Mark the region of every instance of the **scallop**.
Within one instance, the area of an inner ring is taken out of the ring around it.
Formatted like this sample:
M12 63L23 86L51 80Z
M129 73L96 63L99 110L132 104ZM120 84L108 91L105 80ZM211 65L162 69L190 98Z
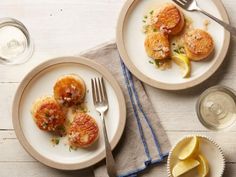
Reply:
M44 131L62 133L61 130L62 129L63 129L66 118L65 114L62 108L54 98L55 97L49 96L45 96L47 97L43 97L36 100L32 107L32 115L34 120L36 124L39 128L40 129Z
M85 97L86 92L86 88L85 84L83 80L80 76L73 74L69 75L67 75L60 77L57 81L54 86L54 96L58 103L64 106L68 107L75 106L83 102Z
M190 31L185 35L184 40L184 46L186 54L191 60L196 61L200 61L205 59L206 58L213 52L214 48L214 43L213 39L209 33L203 30L199 29L195 29Z
M145 45L145 49L148 56L154 59L160 60L168 58L170 55L170 46L168 38L168 36L160 32L155 32L147 34L144 45Z
M185 21L183 13L174 5L170 3L166 4L159 10L159 13L157 13L157 18L156 27L162 31L164 31L171 35L176 35L180 33L183 29L185 24Z
M69 129L68 134L68 138L69 144L73 147L80 148L84 148L90 146L98 139L99 135L99 129L97 124L94 118L93 118L89 115L85 113L77 113Z

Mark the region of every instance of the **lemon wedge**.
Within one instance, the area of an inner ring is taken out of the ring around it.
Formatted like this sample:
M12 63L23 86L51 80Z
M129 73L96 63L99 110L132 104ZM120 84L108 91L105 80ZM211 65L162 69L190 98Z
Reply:
M177 53L173 53L175 54L171 56L173 57L171 57L174 62L179 66L180 66L181 72L183 77L186 78L190 77L191 73L191 64L189 59L186 55Z
M178 158L181 160L184 160L188 158L193 157L198 153L199 147L199 142L197 136L193 136L195 137L191 137L188 143L184 145L180 153L179 154Z
M172 171L172 175L175 177L178 177L186 173L200 165L200 164L197 160L191 159L186 159L188 160L181 161L177 163L174 167Z
M207 159L202 155L200 154L199 153L198 157L197 161L198 160L200 164L198 167L198 172L200 177L206 177L209 171L209 167Z

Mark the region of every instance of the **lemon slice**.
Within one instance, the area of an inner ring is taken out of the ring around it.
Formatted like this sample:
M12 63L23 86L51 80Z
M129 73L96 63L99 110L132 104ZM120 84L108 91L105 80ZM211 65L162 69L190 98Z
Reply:
M179 154L178 158L181 160L184 160L188 158L193 157L198 153L199 147L199 142L197 137L195 136L191 138L190 138L189 142L184 146L183 147L180 153Z
M206 177L209 171L209 167L207 159L202 155L200 153L198 156L198 160L200 164L198 168L198 172L200 177Z
M172 175L175 177L178 177L186 173L200 165L200 164L197 160L191 159L186 159L188 160L181 161L177 163L174 167L172 171Z
M175 54L171 57L174 62L179 66L180 66L181 72L183 77L186 78L190 77L191 73L191 64L189 59L186 55L182 54L174 53Z

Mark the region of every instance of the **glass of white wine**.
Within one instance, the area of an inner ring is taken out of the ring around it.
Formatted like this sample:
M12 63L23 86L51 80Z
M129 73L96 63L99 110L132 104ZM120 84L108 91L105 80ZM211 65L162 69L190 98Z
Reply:
M33 51L33 43L29 33L27 29L24 25L24 24L17 20L12 18L1 18L0 21L0 64L11 65L20 64L24 63L30 58L31 58Z
M197 102L196 109L198 117L201 123L206 127L210 129L217 130L219 130L227 128L234 124L236 120L236 98L235 91L230 88L223 86L215 86L208 89L202 93Z

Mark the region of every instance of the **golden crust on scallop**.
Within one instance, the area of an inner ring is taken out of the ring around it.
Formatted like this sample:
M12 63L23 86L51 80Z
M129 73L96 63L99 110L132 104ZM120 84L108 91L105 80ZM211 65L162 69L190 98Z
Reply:
M153 32L155 33L151 33L147 34L144 45L145 45L145 49L149 57L154 58L152 59L157 59L159 60L168 58L170 55L170 44L167 36L164 34L160 32Z
M98 139L99 133L99 129L97 124L95 120L89 115L85 113L77 113L70 127L68 132L68 136L69 144L73 147L79 148L82 147L87 147L91 145Z
M185 21L183 13L174 5L170 3L168 3L160 9L157 15L157 18L156 27L162 31L166 31L168 34L172 35L176 35L180 33L183 29L185 24Z
M190 31L185 35L184 40L184 46L186 54L191 60L198 61L202 60L206 58L211 54L214 49L214 43L213 39L210 34L203 30L199 29L195 29Z
M65 114L62 108L53 97L49 96L45 96L47 97L43 97L36 100L32 107L32 111L31 112L34 120L37 126L42 130L52 132L58 132L58 134L60 130L64 125L66 119Z
M60 77L57 81L54 86L54 96L58 103L64 106L68 107L77 105L83 102L85 97L86 91L86 87L84 82L82 78L77 75L71 74L72 75L67 75Z

